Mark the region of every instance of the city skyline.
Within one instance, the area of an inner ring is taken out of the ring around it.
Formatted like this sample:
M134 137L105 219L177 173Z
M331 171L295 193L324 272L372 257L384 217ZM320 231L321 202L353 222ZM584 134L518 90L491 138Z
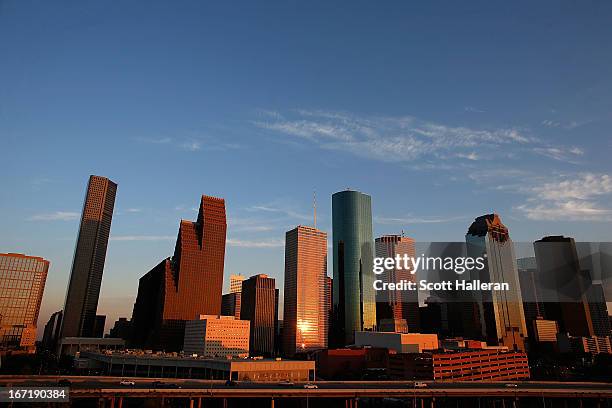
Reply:
M107 327L120 316L129 317L140 276L155 265L175 240L178 219L195 219L194 198L206 193L226 198L229 224L224 285L230 274L269 274L283 288L283 234L297 225L312 223L312 193L318 194L317 227L331 236L331 194L349 187L371 194L374 237L404 232L418 241L462 241L465 228L479 214L499 212L518 242L532 242L548 235L567 235L579 241L610 241L612 174L609 159L612 98L610 24L612 5L551 7L549 3L515 2L512 6L486 4L352 4L350 9L317 2L306 5L274 5L265 10L234 4L184 4L179 6L30 4L22 2L0 5L0 47L6 57L0 68L0 136L6 156L0 163L0 250L44 257L51 262L38 327L63 304L72 261L85 181L89 174L102 174L122 186L116 202L98 313L107 314Z

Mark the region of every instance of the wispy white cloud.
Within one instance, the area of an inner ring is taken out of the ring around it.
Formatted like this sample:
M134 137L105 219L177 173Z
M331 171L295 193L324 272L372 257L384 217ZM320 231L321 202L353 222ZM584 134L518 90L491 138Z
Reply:
M191 140L193 141L182 142L180 145L181 148L188 151L193 151L191 152L197 151L201 149L201 142Z
M534 135L529 129L520 127L481 128L450 125L421 120L412 116L361 116L343 112L297 110L283 114L267 115L262 119L253 122L255 126L276 133L291 136L295 139L314 144L323 149L343 151L359 156L386 162L408 162L414 165L419 164L423 161L460 160L472 161L485 159L510 159L530 154L542 155L557 160L572 161L582 154L582 150L577 147L552 146Z
M570 130L583 126L592 122L592 120L576 121L570 121L566 122L555 120L542 120L541 125L550 128L558 128Z
M578 221L612 221L612 210L609 198L612 194L612 177L607 174L581 173L575 174L558 176L556 180L538 183L530 186L520 187L518 191L527 195L527 201L515 208L524 214L528 219Z
M283 247L285 243L283 240L270 239L256 240L245 240L228 238L226 242L228 246L248 248L272 248Z
M138 213L142 211L142 209L138 208L129 208L124 210L126 211L124 212L133 213Z
M484 113L487 111L471 106L466 106L464 109L465 112L476 113Z
M376 216L374 219L375 222L379 224L388 224L392 225L403 224L420 224L443 223L469 219L469 217L463 216L417 216L409 215L402 217L390 217Z
M573 163L575 163L576 159L584 155L584 150L580 148L576 147L552 147L536 147L532 150L537 154L551 158L555 160Z
M46 213L33 215L27 218L28 221L70 221L79 219L80 213L76 212L64 211L58 211L51 213Z
M195 136L179 137L145 138L141 137L134 139L139 142L156 145L167 145L174 148L191 152L204 151L220 151L240 149L244 148L245 146L237 142L222 140L207 136L193 135Z
M294 210L293 209L274 206L264 205L256 205L245 208L247 211L256 212L274 213L283 215L292 218L299 220L311 220L313 215L307 215Z
M168 137L153 138L139 137L135 139L140 142L152 144L168 144L172 142L172 138Z
M111 235L109 239L112 241L171 241L176 239L176 236L164 235Z

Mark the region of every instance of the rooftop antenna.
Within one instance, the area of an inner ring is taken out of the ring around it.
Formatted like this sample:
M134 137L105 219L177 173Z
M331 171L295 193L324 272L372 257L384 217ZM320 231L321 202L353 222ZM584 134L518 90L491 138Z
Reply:
M313 191L313 202L314 220L314 228L316 228L317 217L316 214L316 191L317 190Z
M404 237L404 231L402 228L401 233L401 237Z

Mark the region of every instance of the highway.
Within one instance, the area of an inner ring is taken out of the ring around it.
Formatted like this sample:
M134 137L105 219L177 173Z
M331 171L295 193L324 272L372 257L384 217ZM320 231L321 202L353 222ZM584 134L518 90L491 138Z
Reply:
M590 398L612 399L612 383L572 382L440 382L426 381L424 387L415 387L413 381L316 381L317 389L305 389L303 384L283 385L275 383L240 382L234 385L226 385L225 381L178 379L128 378L135 382L135 386L120 386L121 377L69 377L47 376L0 376L0 385L7 386L37 387L56 386L59 379L69 379L71 398L106 397L120 397L141 398L154 396L175 397L242 398L251 397L299 398L303 397L348 398L370 397L375 398L411 398L491 396L500 397Z

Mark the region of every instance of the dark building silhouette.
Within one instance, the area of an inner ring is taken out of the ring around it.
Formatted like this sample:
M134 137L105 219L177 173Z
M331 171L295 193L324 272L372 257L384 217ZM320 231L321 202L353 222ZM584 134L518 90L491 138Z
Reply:
M119 338L123 339L127 341L131 338L131 327L132 329L131 321L124 317L120 317L116 322L115 320L114 326L111 328L107 337L112 338Z
M104 331L105 327L106 317L105 315L96 315L94 323L93 334L94 335L91 337L102 338L104 337Z
M573 336L580 336L589 337L594 335L593 323L587 297L587 291L591 285L591 281L588 271L581 269L575 243L573 238L558 236L549 236L535 242L534 247L541 290L540 295L544 303L546 319L558 321L560 333L568 333Z
M535 257L517 259L517 266L521 291L523 302L523 306L528 335L529 340L534 344L538 337L535 332L536 327L534 322L545 318L544 309L544 305L540 296L540 284L537 272L537 266Z
M62 311L57 311L52 314L49 319L45 326L43 334L42 343L43 348L50 350L56 350L61 329Z
M602 337L612 336L610 322L607 310L606 300L604 294L604 290L602 284L592 284L587 292L587 297L589 304L590 313L593 325L594 335Z
M225 294L222 297L221 311L221 315L226 316L233 316L240 320L241 302L241 292L235 292L231 293Z
M275 287L275 279L271 278L264 274L260 274L251 277L243 281L242 286L241 313L241 320L250 320L250 352L251 356L270 356L274 353L275 347L275 336L278 317L277 312L278 298L277 291Z
M94 333L94 328L102 278L116 195L117 185L108 178L92 175L89 180L83 208L79 231L75 249L72 268L63 313L61 337L92 337Z
M327 322L328 334L327 332L328 337L327 339L328 345L330 344L331 330L332 319L333 305L333 298L332 300L333 292L333 279L327 275L325 278L325 300L327 309Z
M197 221L193 222L181 220L177 240L173 257L165 259L139 280L139 287L132 318L133 329L132 344L138 347L145 347L158 350L175 351L182 349L185 321L194 319L199 315L220 315L226 236L226 225L225 202L220 198L202 196Z
M425 300L425 306L419 307L420 329L421 333L429 333L447 336L449 332L448 329L448 325L443 325L443 307L449 304L442 304L438 299L429 297L429 298Z

